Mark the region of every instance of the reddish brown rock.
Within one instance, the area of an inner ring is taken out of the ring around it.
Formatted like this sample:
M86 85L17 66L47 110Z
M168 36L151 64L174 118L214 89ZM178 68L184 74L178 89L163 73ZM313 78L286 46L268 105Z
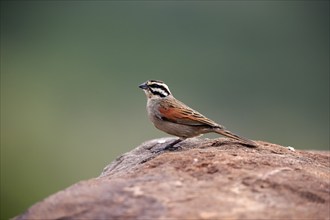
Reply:
M174 139L169 138L149 141L121 156L105 168L100 177L80 182L43 200L30 208L15 219L162 219L166 218L185 219L313 219L330 219L330 152L304 151L293 151L281 146L264 142L258 142L260 146L256 148L248 148L228 139L207 140L203 139L192 139L182 142L181 147L178 151L162 151L165 145L169 143Z

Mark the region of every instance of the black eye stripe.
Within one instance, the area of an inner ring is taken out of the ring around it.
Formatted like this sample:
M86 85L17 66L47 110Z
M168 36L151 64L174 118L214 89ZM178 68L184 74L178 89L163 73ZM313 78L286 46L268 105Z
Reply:
M157 91L153 91L151 92L155 95L157 95L163 98L167 96L168 95L164 95L163 93Z
M165 93L170 94L170 93L167 88L161 85L157 84L150 84L149 87L152 88L157 88L163 90Z
M169 93L160 88L155 88L149 87L150 92L154 94L155 95L162 96L160 97L165 97L169 95Z

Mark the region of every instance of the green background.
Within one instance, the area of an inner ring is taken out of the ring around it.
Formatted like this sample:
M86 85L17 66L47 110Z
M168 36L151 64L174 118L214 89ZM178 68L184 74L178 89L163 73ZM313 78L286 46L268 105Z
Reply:
M9 2L1 1L1 219L12 217L22 212L36 202L81 180L97 177L105 166L118 156L132 149L147 140L168 135L156 130L148 120L145 109L146 97L137 86L148 79L164 80L177 98L236 133L254 140L262 140L300 149L329 150L329 1L115 1L45 1ZM215 139L218 135L205 135Z

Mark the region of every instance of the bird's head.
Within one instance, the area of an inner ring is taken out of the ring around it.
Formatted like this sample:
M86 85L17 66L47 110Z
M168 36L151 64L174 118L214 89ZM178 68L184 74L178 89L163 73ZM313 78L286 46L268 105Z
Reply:
M139 88L143 89L146 95L149 99L158 99L165 98L171 95L171 93L167 85L163 82L159 80L149 80L139 85Z

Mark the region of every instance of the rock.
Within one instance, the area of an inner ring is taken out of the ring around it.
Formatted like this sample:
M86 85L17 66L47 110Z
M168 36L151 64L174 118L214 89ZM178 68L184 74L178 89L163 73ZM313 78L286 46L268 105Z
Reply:
M184 141L176 151L163 151L165 146L176 139L170 138L164 138L146 142L129 152L124 154L107 166L99 177L78 183L45 199L29 208L26 212L15 218L16 220L29 219L162 219L166 218L179 219L330 219L330 152L325 152L296 150L269 143L258 141L258 148L247 148L235 141L223 138L212 140L195 138Z

